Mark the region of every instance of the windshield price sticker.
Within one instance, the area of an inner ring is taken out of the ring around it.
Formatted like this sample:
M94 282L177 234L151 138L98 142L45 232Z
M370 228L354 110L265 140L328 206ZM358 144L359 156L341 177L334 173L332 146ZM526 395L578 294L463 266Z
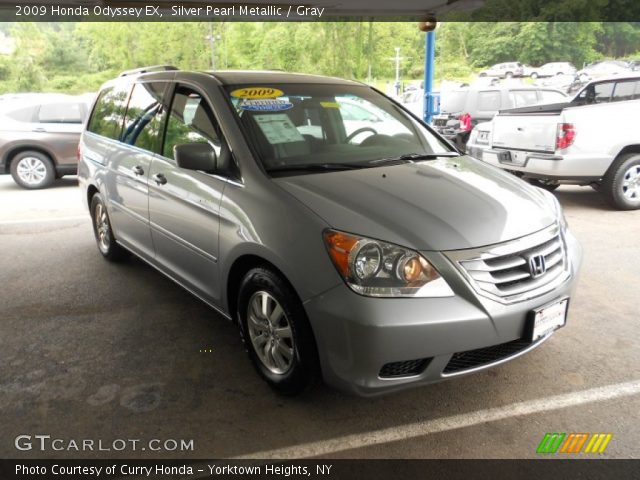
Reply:
M268 141L272 145L284 143L291 143L304 141L304 137L300 133L286 114L273 114L271 115L255 115L254 117Z

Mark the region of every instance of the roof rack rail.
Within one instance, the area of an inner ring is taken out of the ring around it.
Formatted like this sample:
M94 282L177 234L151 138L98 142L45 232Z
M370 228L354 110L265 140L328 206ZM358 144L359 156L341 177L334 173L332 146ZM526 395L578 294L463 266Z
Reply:
M151 66L138 68L129 70L122 72L119 76L121 77L145 73L163 71L173 71L180 70L176 67L171 65L157 65L155 66Z

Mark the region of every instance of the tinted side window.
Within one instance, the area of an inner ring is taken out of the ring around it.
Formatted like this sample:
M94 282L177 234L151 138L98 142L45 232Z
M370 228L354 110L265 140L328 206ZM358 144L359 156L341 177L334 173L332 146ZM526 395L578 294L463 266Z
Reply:
M106 89L99 96L87 129L89 131L108 138L119 140L123 123L125 110L130 90L130 85Z
M638 82L629 81L627 82L622 82L616 83L614 91L612 96L611 101L619 101L632 100L634 97L634 91L636 90L636 86Z
M515 90L509 92L509 97L511 105L515 107L522 107L532 105L538 102L537 95L535 90Z
M484 91L478 93L478 101L477 110L482 111L498 111L501 107L501 95L500 91Z
M173 160L173 146L190 143L209 143L215 150L220 156L221 144L217 131L213 114L205 99L198 93L187 87L180 86L176 89L167 123L165 139L162 155Z
M83 120L83 111L81 105L77 103L59 103L55 104L45 104L41 105L38 114L38 123L63 123L80 124Z
M155 153L158 149L159 143L163 126L163 99L166 83L138 83L134 87L130 98L124 123L124 129L121 137L123 142Z
M615 83L602 83L594 85L594 91L595 95L594 99L594 103L600 103L609 102L613 89Z

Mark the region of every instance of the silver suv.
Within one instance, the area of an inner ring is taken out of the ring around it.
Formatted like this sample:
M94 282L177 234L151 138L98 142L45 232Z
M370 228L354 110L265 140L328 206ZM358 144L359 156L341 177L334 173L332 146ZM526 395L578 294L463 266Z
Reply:
M372 395L470 373L510 360L537 347L563 325L581 261L581 248L569 231L556 198L499 170L456 152L452 146L396 103L364 84L334 78L274 72L183 72L166 67L154 72L133 72L107 83L102 89L81 139L79 174L84 200L89 208L100 253L108 260L118 260L131 251L237 324L256 371L279 393L297 394L320 376L329 384L362 395ZM343 109L354 104L385 113L385 125L364 126L347 133Z
M77 152L79 140L88 111L90 101L88 96L71 96L56 94L17 94L12 96L5 96L0 103L1 108L0 119L0 174L11 174L15 182L23 188L34 189L48 187L56 178L77 173Z

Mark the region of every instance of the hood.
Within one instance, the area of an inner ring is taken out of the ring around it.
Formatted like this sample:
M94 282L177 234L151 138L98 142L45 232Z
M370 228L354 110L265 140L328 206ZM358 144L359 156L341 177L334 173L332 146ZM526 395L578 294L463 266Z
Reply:
M332 228L389 242L418 250L449 250L474 248L514 239L537 231L555 222L555 210L544 192L507 173L469 157L465 156L383 167L275 178L274 181L325 220Z

